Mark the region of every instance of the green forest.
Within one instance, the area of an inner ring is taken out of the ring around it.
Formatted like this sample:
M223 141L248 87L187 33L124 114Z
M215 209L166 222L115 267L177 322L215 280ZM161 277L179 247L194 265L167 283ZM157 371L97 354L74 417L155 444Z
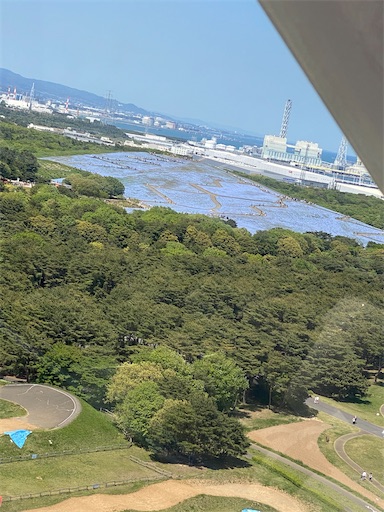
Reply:
M0 345L1 373L20 376L32 381L64 387L98 407L115 407L122 430L137 442L158 452L178 452L192 458L207 453L217 456L243 453L247 445L244 434L230 413L243 399L300 411L309 391L343 400L362 398L367 390L369 374L379 378L384 357L382 331L384 246L375 243L362 248L355 240L320 232L302 234L279 228L252 234L228 222L200 215L179 214L167 207L129 213L104 199L122 192L114 181L101 182L97 176L75 173L66 178L73 188L40 183L29 189L3 184L0 193L1 236L0 241ZM2 162L7 173L23 173L24 160L30 164L37 177L39 165L33 153L23 154L26 149L5 148L3 139L0 150L10 159ZM96 181L104 193L91 192ZM188 424L196 425L193 435L186 430ZM169 434L172 424L178 436Z

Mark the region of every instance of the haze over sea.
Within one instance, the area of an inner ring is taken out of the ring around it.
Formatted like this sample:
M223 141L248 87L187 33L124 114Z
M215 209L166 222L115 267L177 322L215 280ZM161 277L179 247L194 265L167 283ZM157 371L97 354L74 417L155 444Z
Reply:
M125 196L138 199L147 207L156 206L168 207L180 213L197 213L236 220L237 227L242 227L253 233L257 231L280 227L299 232L318 231L354 238L364 245L370 241L384 243L384 231L321 207L285 197L254 182L234 175L227 171L217 162L201 161L157 155L143 152L124 152L93 155L84 155L53 157L48 159L91 172L118 178L125 186Z

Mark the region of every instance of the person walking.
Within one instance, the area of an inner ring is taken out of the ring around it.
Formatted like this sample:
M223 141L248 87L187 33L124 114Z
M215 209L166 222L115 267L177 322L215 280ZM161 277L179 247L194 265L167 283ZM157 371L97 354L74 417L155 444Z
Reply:
M367 475L366 471L363 471L361 475L361 480L366 480Z
M357 420L357 418L355 415L352 420L353 425L355 425Z
M369 481L372 482L373 476L371 472L370 472L368 476Z

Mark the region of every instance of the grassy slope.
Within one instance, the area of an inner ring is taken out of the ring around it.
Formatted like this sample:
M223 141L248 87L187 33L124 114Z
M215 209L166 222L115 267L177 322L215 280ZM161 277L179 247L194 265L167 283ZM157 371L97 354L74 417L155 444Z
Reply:
M139 455L134 447L130 449L86 454L65 456L52 458L31 460L0 465L0 480L3 495L13 496L70 488L116 481L161 478L156 473L131 461L129 455Z
M323 432L318 439L318 444L320 449L327 459L332 464L354 481L359 481L360 475L351 467L338 456L334 449L334 443L337 438L350 433L359 431L359 429L342 421L320 412L319 418L331 425L331 428ZM365 452L361 452L357 458L351 455L347 449L349 443L353 443L350 446L354 447L354 443L360 438L348 442L345 446L347 454L357 463L363 467L367 467L367 471L372 471L375 475L379 476L380 472L377 468L377 464L380 465L380 461L378 458L375 464L371 463L372 467L368 470L368 466L372 458L372 454L367 457ZM371 450L376 450L377 457L381 453L381 465L383 460L383 451L380 452L380 444L381 440L372 436L367 436L372 442ZM382 494L374 487L367 482L361 484L382 499Z
M144 460L151 460L147 451L133 447L122 450L80 455L73 455L48 459L39 459L0 465L0 479L2 483L3 495L12 495L43 491L47 489L58 489L68 486L72 487L115 480L148 478L156 479L160 476L131 462L128 455L134 455ZM210 479L216 482L259 482L265 485L274 486L310 503L315 511L334 512L338 510L338 496L331 493L320 484L282 465L255 454L255 458L251 466L226 469L219 468L200 470L186 466L172 465L162 465L166 470L179 473L180 477L189 478L193 477ZM9 440L0 439L0 454L41 453L51 448L47 439L53 440L52 449L56 451L82 447L93 448L97 446L121 444L125 442L107 417L83 403L83 410L79 417L70 425L62 429L46 432L33 432L22 451L10 445ZM182 510L217 510L211 507L221 507L222 511L233 510L232 506L241 505L224 498L211 502L209 497L195 497L187 507L171 508L168 512ZM3 504L3 510L11 512L46 505L63 500L66 496L43 498ZM136 490L138 486L127 486L108 489L101 489L100 492L122 493ZM289 418L284 414L283 423ZM209 508L200 508L209 503ZM277 418L272 418L275 425Z
M243 417L240 418L241 422L244 426L247 431L257 430L275 426L285 424L296 422L302 420L302 418L285 412L276 411L269 409L261 409L253 411L248 409L239 410Z
M370 386L366 397L361 400L354 402L344 402L336 401L332 399L321 396L321 400L342 410L379 426L384 427L384 418L380 413L380 408L384 403L384 382L380 381L377 385L373 384Z
M345 451L349 457L367 471L367 473L372 472L374 477L380 482L384 482L384 439L380 439L373 436L366 435L348 441L345 445Z
M0 438L0 457L9 457L34 453L45 453L49 451L60 452L64 450L89 449L93 449L97 447L106 446L116 447L118 445L129 446L127 442L108 417L94 409L82 400L82 411L78 417L70 424L64 428L48 431L37 431L30 435L23 449L19 450L16 446L9 443L9 439L4 437ZM52 445L49 444L48 440L52 440Z
M0 400L0 419L6 418L10 418L14 417L23 416L27 415L27 411L22 407L19 405L6 400Z
M164 509L161 511L163 512L228 512L239 511L245 508L250 508L263 511L264 512L275 512L276 509L267 505L239 498L227 498L203 495L199 495L170 508ZM136 512L132 508L124 512Z

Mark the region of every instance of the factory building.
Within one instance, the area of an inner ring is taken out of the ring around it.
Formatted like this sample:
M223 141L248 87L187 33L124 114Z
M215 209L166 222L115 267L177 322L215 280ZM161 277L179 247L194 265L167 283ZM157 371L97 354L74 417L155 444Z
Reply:
M287 150L287 138L283 137L271 135L266 135L264 138L263 146L261 155L263 159L285 161L289 161L292 157L292 155L288 155Z
M308 166L320 166L322 162L321 158L322 150L317 143L310 142L304 141L297 141L294 150L294 157L292 160L293 162L301 164Z
M142 124L146 125L147 126L153 126L154 121L152 117L148 116L143 116L142 119Z
M299 165L312 166L320 166L322 150L317 143L302 141L297 141L295 145L287 144L287 139L283 137L271 135L265 135L261 155L263 159L277 161L288 162Z

